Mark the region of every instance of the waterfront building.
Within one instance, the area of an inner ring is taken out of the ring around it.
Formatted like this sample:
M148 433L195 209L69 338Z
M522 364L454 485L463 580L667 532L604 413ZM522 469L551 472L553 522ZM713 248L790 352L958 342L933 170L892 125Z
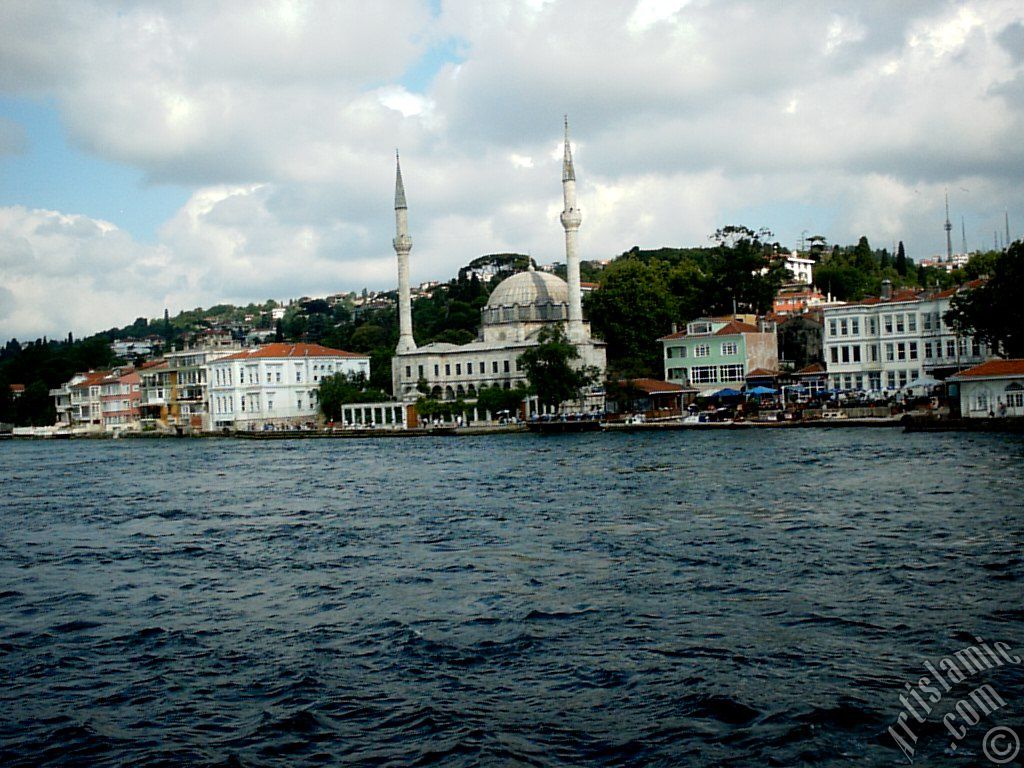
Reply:
M70 420L71 426L90 431L101 431L103 427L101 399L102 382L110 376L111 371L103 370L93 371L76 376L68 386L70 405Z
M703 396L725 387L742 388L748 373L757 369L778 371L778 352L776 331L772 323L762 321L756 325L752 323L753 317L739 319L731 317L701 318L688 323L685 330L672 333L662 338L665 380L694 388Z
M167 426L186 432L210 431L211 426L207 368L209 364L221 358L237 353L241 348L228 334L214 334L200 337L180 350L166 353L164 357L169 373L166 379L168 385L164 392L167 403Z
M300 426L317 419L318 413L318 392L321 379L340 373L370 377L370 361L368 356L308 343L275 343L260 347L238 351L208 362L205 367L209 391L209 408L213 429L259 429L265 426Z
M962 288L942 291L923 291L907 289L894 292L888 281L884 281L882 295L835 307L824 307L824 336L825 358L831 387L847 391L898 391L925 374L941 381L952 373L983 362L993 356L991 350L978 339L957 335L943 318L958 290L967 290L980 284L976 282Z
M960 414L966 418L1011 417L1024 417L1024 359L994 359L950 376L947 382L959 388Z
M583 320L577 234L582 219L576 203L575 174L566 121L562 179L564 208L560 218L565 232L567 280L533 268L532 261L528 269L505 279L495 288L482 312L481 325L476 341L461 345L437 342L418 347L413 336L409 282L409 254L413 245L408 230L407 205L400 165L396 165L396 236L393 242L397 257L399 288L399 341L392 362L392 384L396 400L414 401L423 389L436 399L475 398L484 387L512 388L528 380L517 359L523 352L537 344L538 333L547 325L560 324L580 354L579 365L595 367L603 380L606 367L606 344L592 338L589 324Z
M109 432L128 429L138 429L140 425L141 385L140 373L133 366L123 369L115 369L101 384L100 404L104 431Z
M176 399L172 398L171 394L176 388L176 378L177 374L163 358L146 362L140 369L140 419L144 427L168 427L171 423L175 423L178 416Z
M823 313L818 310L799 314L785 316L778 320L776 325L777 331L780 366L788 370L799 369L816 362L823 362Z

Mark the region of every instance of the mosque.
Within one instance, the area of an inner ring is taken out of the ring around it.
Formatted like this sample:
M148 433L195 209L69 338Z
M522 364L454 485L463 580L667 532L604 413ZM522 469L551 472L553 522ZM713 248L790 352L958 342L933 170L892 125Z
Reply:
M418 348L413 337L411 313L409 262L412 240L408 233L407 205L400 165L396 158L396 190L395 194L396 236L393 242L397 257L399 289L399 339L392 363L392 380L395 399L408 402L420 396L419 381L425 381L431 395L438 399L475 398L484 387L514 388L518 383L529 384L517 358L525 351L538 343L537 336L546 325L559 324L581 355L577 364L598 368L602 381L606 371L606 351L604 342L592 338L589 323L583 321L577 236L582 218L576 204L575 175L566 120L562 181L564 205L560 218L565 231L567 282L549 273L534 271L533 266L504 280L495 288L482 312L482 323L475 341L461 345L435 342Z

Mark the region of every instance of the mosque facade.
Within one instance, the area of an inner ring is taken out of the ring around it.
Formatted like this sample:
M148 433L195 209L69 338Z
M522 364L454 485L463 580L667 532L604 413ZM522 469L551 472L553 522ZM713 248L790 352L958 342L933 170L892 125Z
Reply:
M392 362L393 391L397 400L411 401L420 396L419 383L424 382L432 397L439 399L475 398L484 387L515 388L519 383L528 384L526 374L518 362L519 355L538 344L538 334L547 325L560 325L581 355L576 364L598 368L602 381L606 371L606 353L604 341L592 339L590 325L583 320L577 235L582 218L576 204L575 175L566 121L562 179L564 207L560 218L565 231L567 280L531 268L505 279L495 288L483 310L477 340L463 345L435 342L418 348L413 338L409 276L409 255L413 244L408 232L407 205L400 165L396 161L396 234L393 244L397 255L399 290L399 340Z

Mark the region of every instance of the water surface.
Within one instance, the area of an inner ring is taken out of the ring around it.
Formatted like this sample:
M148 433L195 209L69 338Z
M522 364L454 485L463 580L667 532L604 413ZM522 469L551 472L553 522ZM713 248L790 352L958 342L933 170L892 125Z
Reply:
M906 435L890 429L741 432L246 442L230 440L15 441L0 445L0 763L7 765L661 765L892 765L906 760L886 732L902 708L897 696L933 662L983 637L1023 651L1024 438L994 435ZM952 756L949 736L936 718L919 729L922 764L983 765L979 744L988 726L1024 723L1024 673L1009 665L983 675L1009 705L978 726Z

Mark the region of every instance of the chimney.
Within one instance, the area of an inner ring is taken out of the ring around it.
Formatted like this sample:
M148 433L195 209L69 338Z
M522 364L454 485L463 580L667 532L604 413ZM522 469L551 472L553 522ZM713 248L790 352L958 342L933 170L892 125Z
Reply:
M882 281L881 286L881 299L886 301L891 300L892 296L892 282L887 278Z
M673 322L671 325L671 332L672 334L676 334L678 332L678 328L677 323Z

